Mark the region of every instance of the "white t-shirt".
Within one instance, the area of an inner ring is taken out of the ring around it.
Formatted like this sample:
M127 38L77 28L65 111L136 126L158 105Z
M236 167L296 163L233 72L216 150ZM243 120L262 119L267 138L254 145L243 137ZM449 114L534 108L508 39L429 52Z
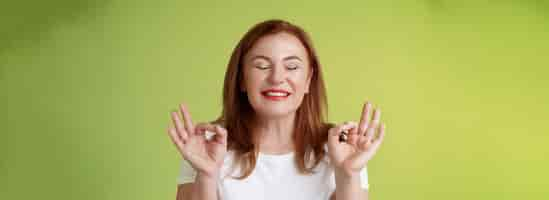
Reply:
M294 153L276 155L259 153L258 159L255 167L252 173L247 178L240 180L226 176L230 171L234 156L234 152L229 151L225 157L224 163L221 169L220 177L217 186L218 193L222 200L255 200L259 199L268 200L278 200L282 199L289 200L293 199L300 200L327 200L335 190L335 177L333 167L330 163L328 155L313 169L316 173L308 175L300 175L294 163ZM192 183L196 174L194 170L186 160L182 160L180 174L177 180L178 184ZM369 188L367 171L366 167L360 172L361 187L365 189ZM232 175L241 175L238 167Z

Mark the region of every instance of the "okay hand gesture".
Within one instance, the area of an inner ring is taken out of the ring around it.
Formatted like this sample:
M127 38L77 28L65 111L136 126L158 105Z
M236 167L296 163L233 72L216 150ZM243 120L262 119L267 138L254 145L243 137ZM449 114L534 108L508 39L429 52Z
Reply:
M346 175L351 176L357 175L360 171L375 154L383 140L385 132L385 124L380 124L381 109L376 109L373 112L373 119L370 121L371 104L367 102L363 107L362 115L359 124L355 122L347 122L334 127L329 130L328 144L329 156L337 170L342 170ZM339 140L343 137L344 141ZM341 136L341 134L345 134L345 136Z
M171 126L168 128L168 132L173 142L184 159L188 161L198 174L203 175L209 178L217 178L221 167L223 163L224 157L227 151L227 131L219 125L205 124L201 124L195 127L192 122L191 117L187 109L184 105L180 105L180 111L183 117L184 124L177 112L172 112L171 115L175 127ZM205 136L206 131L216 133L209 141Z

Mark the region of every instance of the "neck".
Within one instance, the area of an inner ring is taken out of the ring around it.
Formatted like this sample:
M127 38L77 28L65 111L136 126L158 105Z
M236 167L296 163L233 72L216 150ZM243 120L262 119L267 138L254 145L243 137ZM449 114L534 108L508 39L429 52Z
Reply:
M292 134L294 130L295 114L291 114L291 115L279 118L259 117L254 133L254 135L258 136L259 151L265 153L275 154L279 154L291 152L294 150Z

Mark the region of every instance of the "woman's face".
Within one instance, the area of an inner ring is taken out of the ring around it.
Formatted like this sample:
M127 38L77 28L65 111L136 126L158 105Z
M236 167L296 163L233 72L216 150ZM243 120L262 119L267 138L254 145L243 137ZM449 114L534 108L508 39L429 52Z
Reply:
M262 117L273 118L278 118L294 114L301 104L305 93L308 93L312 72L306 50L298 38L290 34L284 32L265 36L259 39L249 51L244 58L243 80L241 84L241 90L247 93L248 99L256 113Z

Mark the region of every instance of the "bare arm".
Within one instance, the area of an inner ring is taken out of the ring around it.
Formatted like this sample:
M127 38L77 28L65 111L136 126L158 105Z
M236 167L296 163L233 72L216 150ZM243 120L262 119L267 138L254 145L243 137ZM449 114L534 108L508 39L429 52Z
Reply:
M368 191L361 188L361 179L360 175L350 175L352 176L347 175L343 172L336 170L335 174L336 184L336 188L334 194L337 199L344 200L368 200Z
M363 189L362 188L361 197L363 200L367 200L369 199L368 194L369 194L368 191L369 190ZM336 200L336 192L333 192L330 198L330 200Z
M193 183L188 183L184 184L179 184L177 190L176 200L191 200L191 196L192 192Z
M218 125L205 125L202 127L195 127L185 106L181 104L180 108L183 119L181 121L181 116L176 112L171 113L174 126L168 127L168 133L172 141L184 159L188 161L197 173L193 183L183 184L178 187L176 199L195 200L218 200L217 187L217 182L220 169L223 164L224 158L227 151L227 130ZM208 140L205 136L207 130L216 134Z
M198 175L196 178L194 183L189 183L178 185L176 200L218 200L216 180L203 177L203 176Z
M334 171L335 175L336 189L332 196L340 200L361 200L368 199L368 192L361 188L361 177L360 173L375 154L384 138L385 132L385 124L380 124L381 110L378 108L373 111L373 119L369 119L372 105L367 101L364 105L360 123L352 122L347 122L332 128L329 130L328 145L328 151L331 161L335 167ZM347 139L340 136L347 135Z

